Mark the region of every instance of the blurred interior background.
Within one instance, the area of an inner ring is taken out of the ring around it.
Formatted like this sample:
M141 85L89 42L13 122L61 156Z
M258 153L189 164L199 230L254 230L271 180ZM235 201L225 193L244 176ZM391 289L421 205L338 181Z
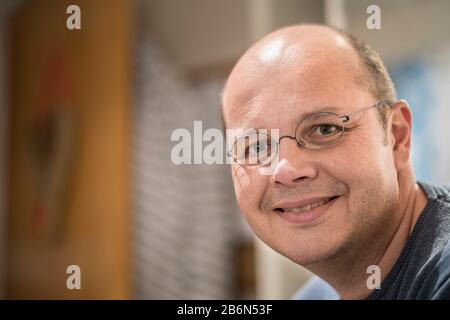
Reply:
M104 299L204 299L231 298L288 299L311 277L307 271L274 252L255 238L241 217L235 202L228 165L175 165L170 161L171 134L175 128L186 128L192 132L194 120L203 120L203 128L221 128L219 96L226 77L241 54L258 38L282 26L306 22L323 23L339 27L358 35L379 51L392 75L400 98L407 99L413 110L413 161L419 179L436 183L450 183L450 128L450 0L393 0L385 1L343 0L25 0L1 0L0 5L0 298L21 299L69 298ZM74 3L81 8L81 30L68 30L66 8ZM66 267L77 264L81 270L81 290L68 290ZM368 5L381 7L381 30L369 30L366 25Z

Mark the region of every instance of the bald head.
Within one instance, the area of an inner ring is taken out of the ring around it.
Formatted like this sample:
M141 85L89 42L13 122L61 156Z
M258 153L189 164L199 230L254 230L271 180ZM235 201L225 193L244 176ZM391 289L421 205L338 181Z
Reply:
M281 95L285 87L283 83L288 81L298 84L297 90L305 92L313 88L322 88L328 90L342 88L342 83L357 85L370 93L378 100L395 100L395 91L386 69L377 53L353 37L333 28L319 25L298 25L280 29L266 36L253 45L241 58L232 70L225 87L223 96L224 118L227 124L228 113L240 115L246 112L245 108L261 98L260 94L262 89L278 90ZM335 82L327 81L333 78Z

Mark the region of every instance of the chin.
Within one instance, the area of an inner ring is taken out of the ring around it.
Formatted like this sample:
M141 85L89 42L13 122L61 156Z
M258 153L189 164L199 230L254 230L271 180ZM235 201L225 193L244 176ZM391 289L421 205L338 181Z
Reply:
M296 263L305 267L309 265L331 260L337 255L345 250L352 241L352 231L355 227L353 222L348 215L348 210L344 207L338 207L343 204L339 202L334 204L330 204L328 209L321 212L317 212L317 216L312 216L311 221L288 219L281 217L276 213L261 212L260 215L268 219L247 219L250 225L260 239L274 250ZM253 218L253 216L249 216L246 218Z
M308 250L297 252L286 252L281 254L285 256L295 263L300 265L304 267L308 267L308 265L312 265L320 263L328 260L335 256L339 249L340 248L323 248L323 250L314 251Z
M306 233L299 235L293 235L288 232L280 233L279 236L273 235L266 241L262 240L273 249L282 255L288 258L294 262L305 267L311 264L316 264L331 259L341 252L346 248L347 238L344 233L331 233L323 230L320 232L311 234Z

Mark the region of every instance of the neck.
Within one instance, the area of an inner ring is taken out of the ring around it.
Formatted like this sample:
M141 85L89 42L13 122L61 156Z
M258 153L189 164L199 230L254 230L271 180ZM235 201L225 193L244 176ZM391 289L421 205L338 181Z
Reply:
M426 204L427 200L426 196L416 182L411 170L399 171L399 189L400 191L398 203L393 214L387 223L383 223L382 232L375 232L371 238L363 241L359 241L358 244L328 260L308 267L311 271L319 276L335 288L340 295L342 299L362 299L368 296L374 289L370 289L367 284L368 279L373 274L368 272L368 267L374 265L379 267L380 283L383 281L391 270L406 244L411 233L418 219ZM391 227L386 231L386 226ZM366 246L370 243L370 249Z

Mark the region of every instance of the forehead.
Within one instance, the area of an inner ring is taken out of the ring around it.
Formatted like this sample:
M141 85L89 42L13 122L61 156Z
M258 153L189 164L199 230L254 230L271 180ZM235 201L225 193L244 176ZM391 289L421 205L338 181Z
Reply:
M361 99L368 94L363 87L357 84L354 77L349 75L350 71L346 71L341 66L324 64L317 66L311 64L302 69L281 73L278 70L266 75L262 79L254 78L243 81L240 85L228 88L227 97L224 101L224 117L228 128L277 128L288 125L295 125L303 117L313 113L327 111L341 114L348 111L353 106L360 104Z
M265 40L251 48L238 62L229 77L223 94L223 113L225 121L228 127L278 127L286 122L286 118L292 119L306 113L319 112L325 108L329 111L338 111L352 104L352 100L358 100L358 93L364 93L368 91L361 81L365 75L355 51L339 36L322 29L314 31L314 28L300 36L294 31L281 32L281 35L270 36Z
M304 44L286 41L278 36L251 50L243 56L232 71L225 87L223 98L223 110L225 121L228 127L235 127L263 125L268 128L277 121L281 121L284 117L309 113L328 107L336 109L345 108L357 95L358 91L367 91L361 81L363 74L358 58L355 52L347 47L315 39L308 41Z

